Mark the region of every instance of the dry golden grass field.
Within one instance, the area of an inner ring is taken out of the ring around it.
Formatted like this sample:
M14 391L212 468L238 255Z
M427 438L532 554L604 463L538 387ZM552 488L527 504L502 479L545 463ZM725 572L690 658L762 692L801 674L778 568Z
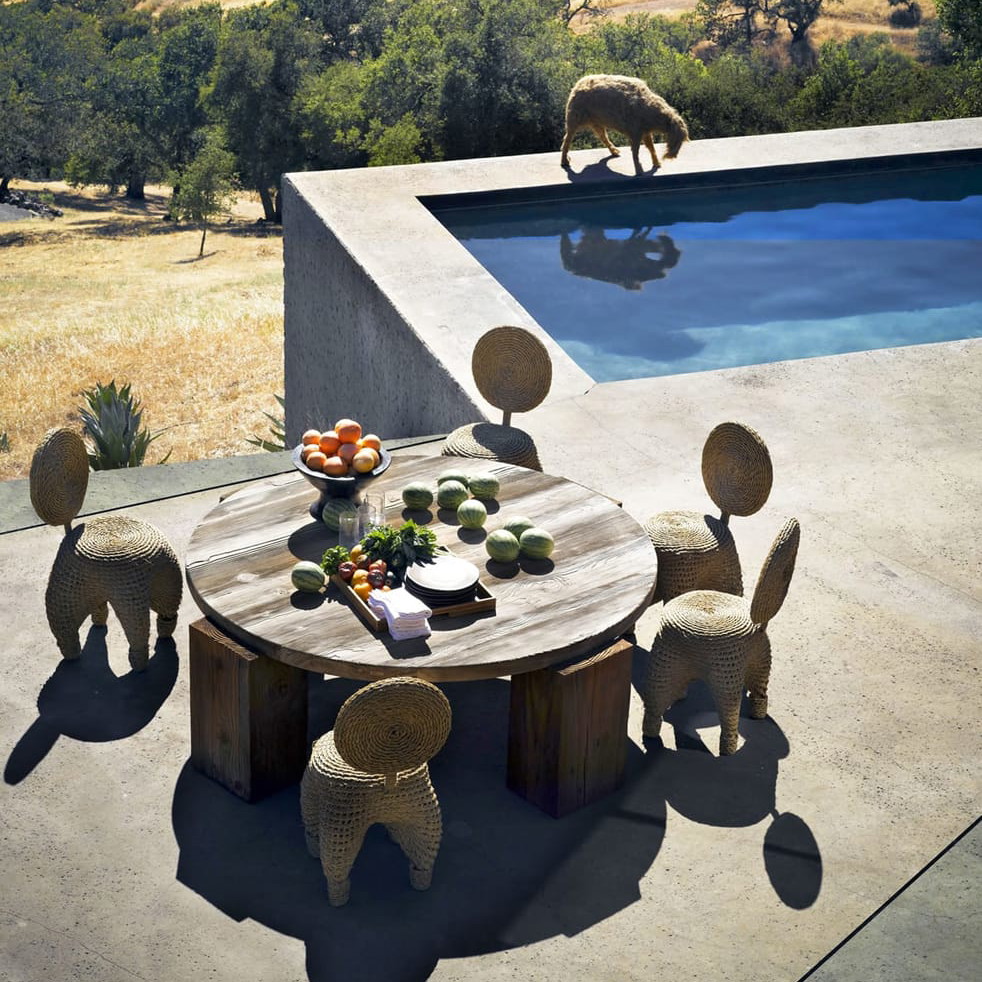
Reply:
M199 230L162 221L167 189L149 188L146 202L139 206L99 190L14 182L16 188L51 192L64 217L0 223L0 357L4 382L0 395L0 439L5 432L11 449L0 453L0 480L27 476L34 445L47 428L76 421L82 391L98 382L129 382L144 408L144 422L152 431L165 430L149 449L147 464L160 460L169 450L173 462L256 452L248 437L269 434L264 412L281 415L273 394L283 393L282 254L280 232L255 223L262 211L257 201L241 198L230 222L209 230L203 258L198 259ZM843 0L829 4L828 13L814 28L815 39L844 38L861 31L888 30L888 0ZM643 10L671 15L693 8L696 0L612 0L612 17ZM912 46L914 32L890 32L900 45ZM934 13L932 0L921 0L925 15ZM230 0L226 6L240 5L250 0Z
M268 429L263 411L280 414L273 393L282 393L282 255L280 230L254 224L261 211L258 202L240 201L231 221L208 231L203 258L198 258L200 230L162 221L168 189L152 187L143 206L95 189L75 190L60 184L35 185L17 181L17 188L49 190L65 215L52 219L29 219L0 224L0 351L4 380L0 396L0 433L7 432L11 450L0 454L0 480L27 476L34 445L47 428L76 421L82 390L97 383L128 382L143 405L145 426L166 432L151 444L146 463L156 462L170 449L172 462L257 451L245 440Z

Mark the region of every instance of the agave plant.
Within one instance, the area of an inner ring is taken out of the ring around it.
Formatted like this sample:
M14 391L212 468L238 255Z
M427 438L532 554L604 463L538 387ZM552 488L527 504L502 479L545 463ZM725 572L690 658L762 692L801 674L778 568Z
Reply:
M142 466L150 443L159 437L163 431L152 432L141 426L142 412L140 401L132 396L129 383L118 389L113 379L107 387L99 383L82 393L88 404L88 408L78 407L85 433L93 445L88 454L92 470L106 470ZM170 456L169 452L159 463L165 462Z
M247 442L266 451L275 452L287 450L285 432L285 420L265 412L262 414L271 422L269 429L273 439L268 439L257 435L247 439ZM285 411L285 401L283 397L273 394L275 399Z

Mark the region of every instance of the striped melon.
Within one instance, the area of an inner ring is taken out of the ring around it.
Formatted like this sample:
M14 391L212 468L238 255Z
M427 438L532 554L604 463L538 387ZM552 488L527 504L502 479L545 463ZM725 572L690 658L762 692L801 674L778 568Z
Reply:
M466 474L456 469L449 469L442 472L437 479L437 484L440 485L448 481L455 481L461 484L466 488L469 486L469 479Z
M420 510L428 508L433 501L434 496L433 493L425 483L419 482L412 482L403 488L401 494L403 501L407 508Z
M319 565L311 561L300 561L294 565L291 571L291 580L295 589L305 592L317 592L322 589L326 581L326 575Z
M439 485L437 492L437 500L439 507L456 510L469 496L467 486L455 480L447 480Z
M464 528L475 529L483 526L487 518L487 510L483 503L476 499L467 499L460 504L457 509L457 517L461 524Z
M512 562L518 558L520 549L519 540L510 532L503 529L492 531L485 540L486 550L491 558L500 562Z
M348 511L357 511L357 507L350 498L332 498L324 505L321 517L325 525L333 531L337 532L339 529L339 518L342 513Z
M530 519L524 516L513 516L503 524L503 528L519 539L523 532L531 528L536 524Z
M554 540L550 533L541 528L533 527L522 532L519 541L521 553L530 558L541 559L548 558L554 549Z
M471 476L468 486L472 495L476 498L486 500L494 499L499 492L500 486L498 479L493 474L487 473Z

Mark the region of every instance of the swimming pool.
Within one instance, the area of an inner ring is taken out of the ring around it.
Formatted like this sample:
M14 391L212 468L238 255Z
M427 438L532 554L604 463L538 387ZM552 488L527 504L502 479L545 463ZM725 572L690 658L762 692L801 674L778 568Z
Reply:
M862 172L847 172L715 186L578 196L574 191L554 200L517 200L506 192L485 196L479 205L433 203L432 213L591 377L600 381L667 375L840 353L982 336L982 164Z

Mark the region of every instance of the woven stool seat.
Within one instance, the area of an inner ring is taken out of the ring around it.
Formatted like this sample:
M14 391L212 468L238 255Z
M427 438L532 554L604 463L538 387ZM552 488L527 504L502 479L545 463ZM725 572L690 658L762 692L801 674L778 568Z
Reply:
M716 426L705 441L702 456L702 475L707 492L721 512L719 519L691 511L665 511L649 518L643 525L658 555L658 575L653 600L666 602L688 591L706 589L743 595L742 573L734 539L728 525L730 515L750 515L760 509L769 497L772 481L772 467L767 447L756 432L743 424L727 422Z
M495 460L540 471L542 468L534 442L528 434L515 427L484 422L460 426L447 436L441 449L443 455Z
M745 692L749 692L751 717L760 719L767 715L767 693L772 655L765 627L782 606L794 568L800 536L799 522L791 518L778 534L763 567L752 599L712 590L699 590L682 594L667 602L651 650L649 665L642 693L645 707L643 733L650 737L658 736L664 711L685 694L690 683L700 678L708 684L717 707L721 728L719 754L731 754L737 749L740 703Z
M488 331L477 341L472 356L472 373L479 392L490 404L503 411L502 424L486 422L464 425L456 429L446 438L441 449L443 455L497 460L541 471L541 464L532 438L525 432L511 425L511 413L528 411L538 406L550 391L552 376L552 365L547 349L531 332L519 327L503 326Z
M734 539L727 525L717 518L688 511L671 511L658 514L647 520L643 526L658 554L658 571L654 601L666 601L693 590L711 589L738 595L743 594L742 575Z
M327 882L329 903L334 906L346 904L350 893L349 875L370 825L382 823L410 861L410 883L416 890L428 889L443 832L439 803L430 780L427 761L441 749L449 734L451 716L449 704L440 690L426 681L409 678L393 678L370 684L352 695L339 710L334 730L316 740L301 785L301 810L308 850L320 860Z
M49 576L46 594L47 621L64 658L77 658L81 650L78 632L87 615L98 625L107 623L109 604L117 615L128 642L130 666L136 671L144 670L149 659L150 612L157 613L157 636L170 637L175 630L184 581L177 557L163 534L152 524L122 516L97 517L72 528L71 523L81 509L88 480L88 461L82 437L72 429L60 428L48 432L35 451L30 474L31 500L40 517L49 524L64 524L66 531Z

